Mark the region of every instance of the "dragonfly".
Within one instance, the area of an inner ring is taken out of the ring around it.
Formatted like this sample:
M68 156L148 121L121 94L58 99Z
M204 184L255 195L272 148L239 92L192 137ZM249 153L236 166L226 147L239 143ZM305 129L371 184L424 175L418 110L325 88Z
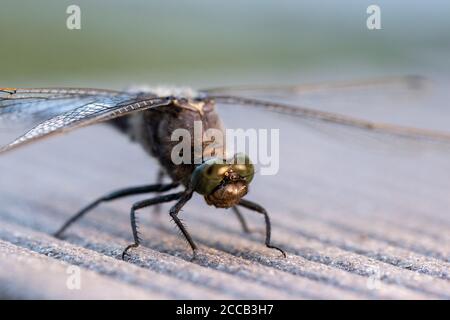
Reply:
M271 243L271 220L268 212L263 206L246 198L255 173L255 166L247 155L238 153L232 156L231 161L223 162L225 145L218 146L216 156L205 157L201 163L187 163L175 164L171 159L171 153L175 143L171 138L172 132L179 127L185 129L194 136L194 122L200 120L205 130L211 128L223 131L224 127L215 105L252 107L320 123L406 139L450 144L450 134L443 132L369 121L337 113L322 111L296 104L282 103L251 97L245 94L253 92L295 94L326 89L337 89L395 83L414 89L424 80L419 76L399 76L353 81L327 83L274 86L255 86L221 87L197 90L183 88L165 89L112 90L87 88L0 88L0 122L12 124L37 123L9 144L0 147L0 155L25 145L45 138L102 122L110 124L142 146L147 153L158 160L161 169L156 183L117 190L101 196L80 210L61 226L54 236L61 239L68 228L102 203L130 196L154 193L156 196L135 202L130 209L130 223L134 241L124 249L121 256L124 261L130 249L137 247L142 243L137 221L137 211L150 206L158 206L163 203L174 202L169 211L170 216L189 244L195 258L198 248L179 216L180 211L195 193L202 195L207 204L219 208L232 208L245 233L252 232L239 209L244 208L263 215L265 223L265 246L278 251L286 258L285 250ZM208 146L208 142L202 144L202 152L206 153ZM170 176L171 183L163 183L164 176ZM177 187L182 187L184 191L174 192Z

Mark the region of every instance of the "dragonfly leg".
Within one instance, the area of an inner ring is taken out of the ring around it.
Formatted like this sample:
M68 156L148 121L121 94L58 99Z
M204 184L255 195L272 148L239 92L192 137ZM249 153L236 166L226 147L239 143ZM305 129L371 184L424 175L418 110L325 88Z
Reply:
M237 206L233 206L232 209L239 221L244 232L249 234L252 233L257 233L264 234L264 231L257 229L258 230L250 228L243 215Z
M240 199L239 205L251 210L259 213L263 215L264 215L266 227L266 236L265 243L268 248L275 249L281 252L282 253L284 257L286 257L286 253L281 249L271 244L271 224L269 216L266 210L261 206L253 202L244 199Z
M242 228L245 233L251 233L251 232L250 228L249 228L247 223L242 214L237 206L233 206L232 209L239 221L242 227Z
M177 203L171 208L169 213L175 223L180 230L190 246L193 251L193 258L195 258L196 257L197 247L187 230L178 216L178 214L183 206L191 199L193 192L192 190L188 189L187 189Z
M177 200L184 196L185 192L177 193L159 196L155 197L155 198L143 200L135 203L132 207L130 213L130 220L134 242L134 243L127 246L122 253L122 260L125 260L125 256L129 249L138 247L140 244L140 240L138 228L137 226L136 211L143 208L161 203Z
M83 208L68 220L54 235L55 237L60 238L64 231L70 226L81 218L86 214L97 206L101 203L110 201L124 197L134 195L152 192L164 192L175 188L180 184L176 183L169 184L158 184L141 186L128 188L115 191L105 195L99 198L92 202L88 205Z

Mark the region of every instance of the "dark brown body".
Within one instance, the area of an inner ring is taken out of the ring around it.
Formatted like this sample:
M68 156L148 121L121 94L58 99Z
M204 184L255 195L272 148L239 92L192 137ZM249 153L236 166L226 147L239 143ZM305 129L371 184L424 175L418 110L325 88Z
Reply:
M148 110L115 120L111 122L123 132L129 135L132 140L139 143L149 154L157 159L167 175L171 177L173 181L182 183L186 185L190 179L190 177L196 166L194 163L188 164L175 165L171 158L171 153L174 146L180 143L179 141L172 141L171 137L174 130L182 128L188 130L192 138L191 155L192 162L194 158L194 121L201 121L203 132L211 128L224 131L223 125L215 109L214 101L205 101L207 102L185 103L179 103ZM224 147L220 148L216 148L216 152L223 152ZM202 144L202 152L207 144L196 141Z

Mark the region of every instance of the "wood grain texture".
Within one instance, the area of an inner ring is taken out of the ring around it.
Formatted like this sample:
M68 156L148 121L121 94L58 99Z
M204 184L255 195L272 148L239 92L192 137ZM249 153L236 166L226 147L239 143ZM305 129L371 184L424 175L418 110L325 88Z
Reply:
M139 211L143 245L131 251L130 261L120 261L121 250L132 241L129 223L129 209L132 202L147 196L134 197L101 205L68 232L64 241L50 236L65 220L85 204L104 193L123 187L151 183L156 179L157 165L138 147L108 127L102 126L88 128L4 155L0 159L0 298L201 299L450 299L450 293L450 188L448 152L437 150L419 152L398 146L397 142L385 148L370 140L342 132L344 137L301 127L294 121L278 116L241 110L237 113L222 111L227 125L238 127L252 126L281 128L280 171L276 176L257 176L248 196L269 209L273 224L273 243L287 250L288 258L284 259L275 251L265 248L262 236L257 233L250 235L243 234L231 210L220 210L207 206L201 196L195 196L180 214L201 250L198 259L192 261L190 250L166 214L168 206L164 205L161 215L155 215L150 208ZM73 264L81 269L81 290L69 290L67 286L67 268ZM245 210L245 215L253 228L263 229L262 217Z

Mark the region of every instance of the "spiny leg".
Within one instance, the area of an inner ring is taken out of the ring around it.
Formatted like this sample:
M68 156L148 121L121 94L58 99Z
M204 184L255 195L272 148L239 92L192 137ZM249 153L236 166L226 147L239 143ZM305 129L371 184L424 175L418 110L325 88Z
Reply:
M193 251L193 256L195 259L197 247L192 238L185 227L182 222L178 217L178 214L182 207L191 199L193 192L193 190L187 189L183 194L183 195L175 205L171 208L169 213L173 220L176 224L189 244L191 248Z
M138 247L140 243L139 233L137 225L136 216L135 214L137 210L153 205L166 202L177 200L183 196L185 192L181 192L172 194L159 196L151 199L148 199L137 202L132 206L130 213L130 220L134 242L134 243L127 246L122 253L122 260L124 260L126 254L129 249Z
M172 189L177 187L180 183L172 183L168 184L159 184L149 185L127 188L115 191L105 195L99 198L83 208L68 220L54 235L55 237L60 238L62 234L67 228L101 203L110 201L124 197L128 196L135 195L152 192L164 192Z
M264 215L266 227L266 236L265 243L268 248L275 249L279 251L283 254L284 257L286 257L286 253L281 249L275 246L271 245L271 225L269 216L266 210L261 206L253 202L244 199L240 199L239 205L251 210L252 210Z

